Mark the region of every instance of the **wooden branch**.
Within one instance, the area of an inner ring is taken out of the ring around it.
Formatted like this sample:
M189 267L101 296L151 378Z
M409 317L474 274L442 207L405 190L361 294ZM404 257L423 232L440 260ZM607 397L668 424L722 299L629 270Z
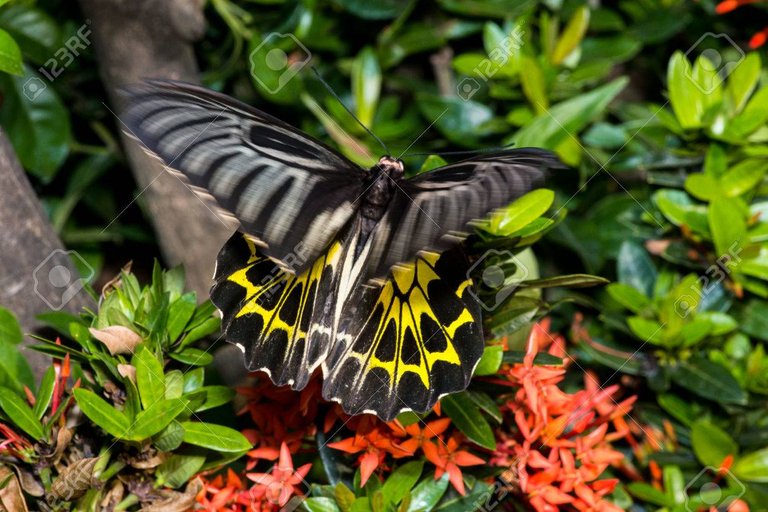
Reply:
M82 288L87 279L81 278L73 263L72 258L82 259L77 253L65 250L41 206L34 191L21 166L5 133L0 128L0 188L3 192L3 200L0 205L0 304L16 314L25 333L33 332L41 326L34 315L51 310L64 310L76 313L81 311L84 306L94 307L93 301ZM50 359L43 354L28 350L26 354L35 373L39 377L50 364ZM83 278L94 278L92 271Z
M119 116L121 103L120 88L140 81L145 78L167 78L195 83L200 81L191 42L203 35L204 21L201 0L133 0L128 2L120 0L80 0L81 7L92 28L94 45L103 81L110 97L111 109ZM218 217L176 177L165 171L159 162L145 154L131 138L123 134L122 139L143 200L148 206L164 256L171 266L182 262L187 272L187 285L205 299L211 284L216 254L225 241L237 227L230 222Z

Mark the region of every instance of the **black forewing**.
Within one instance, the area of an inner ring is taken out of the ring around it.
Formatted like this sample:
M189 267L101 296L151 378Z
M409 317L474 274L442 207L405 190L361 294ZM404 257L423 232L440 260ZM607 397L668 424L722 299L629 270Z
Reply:
M391 267L399 263L412 261L419 251L442 251L454 246L469 234L470 224L543 184L548 169L562 166L553 154L542 149L523 148L509 150L466 160L445 166L409 179L397 181L394 194L385 214L372 233L372 243L365 277L379 281Z
M322 252L356 211L356 201L364 189L368 173L325 145L276 118L222 94L189 84L166 81L151 81L127 90L127 102L122 117L131 133L170 168L185 177L202 195L214 200L217 205L239 220L242 230L258 242L263 253L295 273L305 270Z

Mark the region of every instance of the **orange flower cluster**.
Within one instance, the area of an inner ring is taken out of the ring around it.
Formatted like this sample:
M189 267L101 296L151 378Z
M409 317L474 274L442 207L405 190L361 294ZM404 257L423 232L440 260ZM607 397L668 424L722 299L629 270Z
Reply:
M315 421L321 403L319 381L312 380L305 389L298 393L287 387L275 387L266 377L254 386L239 388L238 393L247 400L239 412L240 415L249 415L254 427L242 432L251 442L254 447L247 455L245 478L228 469L226 477L218 475L211 480L202 475L203 487L196 499L205 510L216 511L242 512L246 511L267 512L276 511L288 503L293 496L301 496L306 490L303 481L312 464L306 464L294 469L292 456L302 451L302 440L317 433ZM339 416L337 407L331 407L325 418L324 430L328 431ZM268 472L253 472L260 463L264 467L272 466Z
M604 498L618 485L618 479L599 479L607 468L622 461L624 455L612 447L611 442L630 435L625 418L637 397L631 397L617 404L613 398L619 391L619 385L602 388L593 374L586 372L585 389L569 394L557 387L564 377L565 369L560 367L534 365L534 358L541 348L550 346L549 353L560 357L564 355L564 340L559 336L554 337L548 332L549 322L545 320L534 327L529 338L524 362L505 369L506 384L518 388L502 409L512 416L518 429L518 434L499 433L499 444L491 462L496 465L509 467L521 491L527 496L532 507L539 512L553 512L567 508L583 511L618 512L622 510Z
M725 14L745 5L758 2L756 0L723 0L716 6L715 10L717 14ZM750 48L756 49L764 45L768 39L768 25L766 27L752 36L749 43Z
M444 473L448 473L450 482L461 495L465 495L463 477L460 467L484 464L484 460L461 448L463 437L457 431L448 436L444 435L451 424L450 418L441 418L425 423L421 421L405 426L396 420L386 424L370 416L352 417L348 422L347 427L356 432L355 436L328 445L329 447L352 454L360 453L358 460L361 476L361 486L364 486L375 470L386 471L385 459L388 454L394 459L414 456L420 449L423 454L435 467L435 479L439 479Z

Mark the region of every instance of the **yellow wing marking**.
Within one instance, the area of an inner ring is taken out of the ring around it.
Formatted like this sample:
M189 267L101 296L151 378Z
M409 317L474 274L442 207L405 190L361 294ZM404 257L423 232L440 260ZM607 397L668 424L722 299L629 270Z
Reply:
M332 243L327 252L313 263L308 269L298 276L293 276L281 270L275 264L273 271L263 276L260 283L253 283L248 277L248 271L255 265L265 262L268 258L261 256L252 240L246 238L250 253L246 266L230 275L228 279L244 288L246 292L245 303L237 313L236 318L249 314L258 314L263 320L265 337L277 330L282 330L287 334L289 342L289 349L299 339L306 338L307 334L299 326L307 308L312 308L314 299L309 294L312 284L319 282L327 265L335 266L340 255L341 245L338 241ZM292 294L299 286L301 291L298 309L294 326L280 319L279 313L281 309ZM269 309L265 305L264 296L284 282L285 286L280 292L280 296L276 304Z
M464 308L457 318L448 325L440 323L432 307L427 292L429 283L439 278L435 271L434 267L440 255L435 253L423 253L416 262L392 268L392 279L387 280L383 286L373 311L382 308L382 315L378 323L375 337L366 353L352 352L351 356L362 362L364 374L376 368L382 368L389 376L389 385L392 390L406 372L411 372L417 375L426 388L430 388L430 372L436 361L441 361L460 366L461 361L453 345L453 339L457 330L462 326L475 321L468 309ZM446 340L446 348L441 351L428 351L426 347L427 341L421 327L421 318L424 314L430 317L440 328ZM383 339L391 322L395 328L395 357L391 360L383 360L376 356L375 351ZM408 362L403 353L404 343L409 330L415 339L420 356L417 363ZM461 283L456 293L460 298L465 288L471 284L471 279ZM395 286L400 296L396 295Z

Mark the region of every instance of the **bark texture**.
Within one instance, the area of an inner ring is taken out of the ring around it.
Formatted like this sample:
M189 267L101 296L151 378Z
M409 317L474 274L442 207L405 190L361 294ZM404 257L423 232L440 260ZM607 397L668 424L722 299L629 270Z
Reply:
M191 43L202 36L205 24L201 0L79 0L85 18L90 20L94 46L103 83L108 91L110 108L119 118L121 109L120 88L147 78L163 78L198 83L198 70ZM162 164L146 154L131 137L123 133L122 138L128 159L137 181L142 200L148 207L165 258L170 265L183 264L187 272L188 287L198 292L200 299L207 297L211 283L216 253L237 226L218 217L184 184L176 177L164 170Z
M0 128L0 190L4 199L0 202L0 305L15 313L25 333L32 333L42 325L34 317L40 313L52 310L63 310L77 313L85 306L94 307L94 303L83 289L86 280L94 277L92 271L81 276L73 264L72 257L79 258L77 254L66 251L50 223L37 198L36 194L19 162L5 133ZM49 357L31 350L24 350L36 375L40 376L50 363ZM24 344L28 344L32 339L26 338Z

